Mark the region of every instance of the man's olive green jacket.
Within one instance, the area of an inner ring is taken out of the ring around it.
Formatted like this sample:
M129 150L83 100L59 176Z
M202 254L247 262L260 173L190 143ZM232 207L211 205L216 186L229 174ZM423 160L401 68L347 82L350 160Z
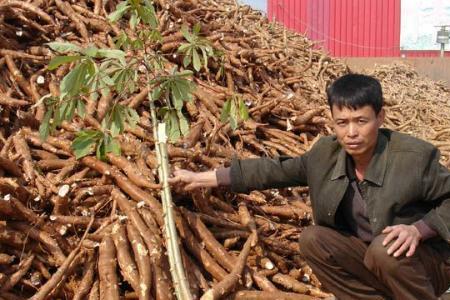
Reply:
M400 133L385 129L380 129L374 155L365 173L365 179L368 183L367 194L367 214L375 237L387 226L401 224L410 224L422 219L446 241L450 243L450 172L439 163L440 154L438 149L425 141ZM349 180L346 174L346 152L340 145L335 136L329 136L320 139L310 151L299 157L281 157L273 159L263 158L231 161L231 189L235 192L247 193L252 190L258 190L296 186L309 186L315 224L337 228L336 217L337 210L349 184Z

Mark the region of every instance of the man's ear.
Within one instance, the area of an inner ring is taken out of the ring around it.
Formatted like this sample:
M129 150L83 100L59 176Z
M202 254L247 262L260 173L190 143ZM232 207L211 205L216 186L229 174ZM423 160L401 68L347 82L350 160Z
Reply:
M380 127L383 123L385 118L385 112L384 108L381 108L381 109L378 114L377 117L377 119Z

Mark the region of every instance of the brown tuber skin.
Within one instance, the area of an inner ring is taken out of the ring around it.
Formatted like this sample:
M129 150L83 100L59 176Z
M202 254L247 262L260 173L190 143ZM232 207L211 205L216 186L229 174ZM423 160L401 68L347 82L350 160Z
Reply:
M255 244L257 235L254 232L248 239L245 244L238 258L237 257L237 262L231 273L227 275L224 279L215 285L202 296L200 300L212 300L219 299L224 296L232 292L235 286L241 277L243 271L245 266L248 255L253 244Z
M131 250L129 245L126 231L125 226L117 223L112 226L112 236L117 252L117 259L121 272L123 276L132 286L135 291L139 293L140 287L139 280L139 276L137 267L131 255Z
M0 294L4 292L7 292L17 284L28 271L30 268L34 259L34 255L32 255L22 260L18 267L18 270L7 279L2 285L0 289Z
M138 291L139 299L143 300L150 298L151 285L152 281L152 274L150 257L148 249L135 226L131 224L127 224L127 229L128 239L133 249L134 255L139 272L139 289Z
M73 300L81 300L85 298L88 294L93 284L94 277L95 273L96 262L94 260L94 255L91 254L88 259L84 267L84 272L83 277L74 295Z
M110 236L105 236L100 246L99 251L99 257L98 266L100 282L100 298L103 299L120 300L119 292L118 279L116 272L117 265L116 260L116 249L114 245L113 241Z
M120 191L115 188L112 192L112 196L117 202L119 207L125 212L132 223L140 233L146 244L150 254L154 276L153 280L156 291L156 299L172 299L172 293L167 291L171 291L169 280L165 270L161 269L164 254L162 252L161 247L158 243L158 239L154 236L139 214Z

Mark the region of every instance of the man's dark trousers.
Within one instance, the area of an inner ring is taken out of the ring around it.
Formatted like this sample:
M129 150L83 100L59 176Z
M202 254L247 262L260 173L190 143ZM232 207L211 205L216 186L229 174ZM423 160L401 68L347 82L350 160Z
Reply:
M300 248L302 254L326 289L334 293L339 300L406 299L416 299L421 300L436 299L447 290L450 284L450 251L439 251L426 243L420 244L412 257L407 258L404 254L397 258L387 255L387 247L381 245L385 235L381 235L375 238L370 244L366 243L354 236L322 226L310 226L303 231L300 238Z

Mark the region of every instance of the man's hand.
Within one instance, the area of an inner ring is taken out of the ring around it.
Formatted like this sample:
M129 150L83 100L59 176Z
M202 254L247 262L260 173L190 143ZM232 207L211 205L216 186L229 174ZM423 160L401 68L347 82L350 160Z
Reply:
M173 174L174 176L168 179L170 184L185 184L184 189L188 191L193 190L197 188L208 187L218 187L215 171L211 171L203 172L198 173L186 170L176 170Z
M405 225L401 224L401 225L388 226L381 232L387 235L383 241L383 246L388 245L392 240L393 242L390 246L387 251L388 255L393 254L394 257L398 257L406 251L406 257L410 257L414 254L417 247L421 239L421 235L417 228L413 225Z

